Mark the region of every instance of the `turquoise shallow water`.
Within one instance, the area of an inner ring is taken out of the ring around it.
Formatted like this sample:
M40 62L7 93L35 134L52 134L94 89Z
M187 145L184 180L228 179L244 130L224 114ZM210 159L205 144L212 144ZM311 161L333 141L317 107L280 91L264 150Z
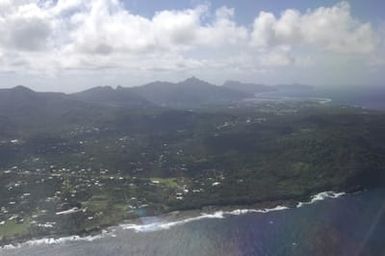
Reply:
M228 216L224 218L206 218L154 231L138 232L132 229L126 230L118 228L114 231L113 236L109 235L92 241L73 241L55 244L24 245L17 249L0 250L0 255L9 256L23 255L34 256L56 255L61 256L78 256L93 255L97 256L114 255L227 255L347 255L385 255L385 189L375 189L355 194L348 195L335 199L328 199L298 208L266 213L252 213L236 216Z

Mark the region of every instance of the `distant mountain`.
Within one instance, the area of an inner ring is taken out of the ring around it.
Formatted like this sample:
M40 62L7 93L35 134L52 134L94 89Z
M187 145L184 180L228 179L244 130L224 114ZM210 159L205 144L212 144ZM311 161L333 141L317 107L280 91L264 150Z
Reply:
M43 99L43 98L52 96L57 97L65 95L61 93L37 93L30 89L26 87L22 86L15 86L17 87L6 89L0 89L0 106L3 107L11 106L16 105L20 107L25 106L27 106L31 104L37 103ZM0 109L3 110L3 108Z
M118 87L115 89L109 86L99 87L95 87L81 92L70 94L46 92L36 92L24 86L19 86L8 89L0 89L0 119L3 123L7 123L7 117L12 116L14 121L20 116L20 124L26 120L33 119L37 123L45 121L41 119L51 120L62 119L56 121L59 123L63 120L81 118L94 120L100 112L107 113L111 111L111 107L118 109L123 107L127 109L140 109L157 107L180 108L189 108L198 107L204 105L210 105L227 104L247 98L253 97L255 93L272 92L285 88L293 88L292 85L274 87L270 86L232 81L228 81L221 87L193 77L177 83L156 81L139 87ZM295 88L300 89L296 84Z
M152 106L153 104L148 101L141 96L135 93L134 91L127 88L119 87L115 89L109 86L102 87L96 87L77 93L69 95L75 99L91 103L94 103L104 105L121 107L140 108Z
M129 89L151 102L158 105L168 107L193 107L202 105L217 104L223 104L241 100L253 96L249 93L240 91L225 87L213 85L205 81L200 80L194 77L193 77L178 83L162 82L154 82L138 87L131 88Z
M109 116L112 111L108 108L85 102L75 99L63 93L37 92L23 86L18 86L10 89L0 89L0 138L5 135L10 134L17 134L22 130L32 132L43 132L48 126L51 129L59 129L70 126L74 123L92 123L100 119L102 115Z
M37 92L23 86L6 89L0 89L0 138L14 136L29 133L45 133L53 131L59 131L70 127L76 123L87 127L104 125L114 118L117 113L129 113L128 110L140 111L143 109L164 107L171 108L185 108L198 107L202 105L219 104L225 104L241 100L250 96L249 94L220 86L217 86L195 78L191 78L178 83L160 82L154 82L140 87L128 88L119 87L115 89L110 87L97 87L77 93L70 94L46 92Z
M56 104L65 98L65 94L61 93L39 93L32 90L26 87L22 86L18 86L8 89L0 89L0 115L11 115L28 114L33 114L42 110L46 110L47 104L51 103Z
M152 108L161 106L173 108L196 107L203 105L228 103L240 100L250 96L246 93L219 86L216 86L196 78L191 78L178 83L160 82L154 82L140 87L128 88L119 87L115 89L109 86L92 88L78 93L69 94L46 92L36 92L24 86L19 86L7 89L0 89L0 128L8 126L7 130L14 132L25 124L32 129L42 129L46 122L53 123L58 127L80 121L86 123L94 122L101 119L102 115L109 116L113 113L122 109L139 109Z

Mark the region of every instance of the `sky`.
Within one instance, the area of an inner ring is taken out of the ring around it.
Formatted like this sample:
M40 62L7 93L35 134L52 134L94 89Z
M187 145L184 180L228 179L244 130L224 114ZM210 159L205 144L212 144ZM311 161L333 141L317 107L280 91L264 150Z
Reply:
M23 85L39 91L53 91L74 92L97 86L107 85L135 86L156 80L179 81L192 76L217 84L230 80L267 84L300 83L318 86L352 86L385 85L385 11L385 0L353 0L347 1L325 0L288 0L282 1L260 0L240 0L236 1L216 0L209 1L197 0L157 0L0 0L0 89Z

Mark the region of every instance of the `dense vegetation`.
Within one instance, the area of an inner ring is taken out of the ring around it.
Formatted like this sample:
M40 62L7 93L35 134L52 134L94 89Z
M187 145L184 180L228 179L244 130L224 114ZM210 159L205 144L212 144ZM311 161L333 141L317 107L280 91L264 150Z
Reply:
M128 219L178 210L195 209L213 205L237 205L271 201L304 200L312 194L325 190L350 191L384 183L385 165L385 114L355 108L320 104L316 102L263 102L257 103L249 101L222 105L174 109L157 107L150 104L145 108L129 108L125 105L99 104L58 95L49 95L49 100L45 96L32 94L24 88L18 88L24 97L17 109L1 110L0 121L0 235L1 243L38 236L78 234L86 234ZM8 108L13 104L8 102Z

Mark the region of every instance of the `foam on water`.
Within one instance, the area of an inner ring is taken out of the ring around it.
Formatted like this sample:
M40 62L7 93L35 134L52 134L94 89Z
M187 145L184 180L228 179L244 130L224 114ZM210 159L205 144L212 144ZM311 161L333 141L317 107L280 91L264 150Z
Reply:
M305 205L307 205L315 203L315 202L324 200L328 198L332 198L334 199L342 196L346 194L345 192L339 192L329 191L325 191L312 196L310 201L306 202L300 202L297 204L297 208L299 208Z
M238 209L231 211L217 211L211 214L204 213L196 217L193 217L180 220L171 222L157 222L146 224L123 224L119 226L122 228L128 230L133 230L136 232L150 232L168 229L178 225L182 225L187 223L204 219L222 219L227 216L234 215L239 215L251 213L269 213L267 212L285 210L290 208L283 206L278 206L268 209Z
M124 224L120 225L120 227L126 230L133 230L137 232L149 232L162 230L169 229L174 226L185 224L190 222L199 220L204 219L220 219L224 218L224 212L220 211L219 211L212 214L201 214L200 216L188 218L176 221L168 222L157 222L146 224Z
M144 224L123 224L119 225L120 228L126 230L132 230L136 232L152 232L162 230L166 230L176 226L204 219L222 219L228 216L235 216L253 213L259 213L263 214L276 211L280 211L289 209L289 207L279 205L273 208L259 209L237 209L230 211L217 211L213 213L203 213L200 215L195 217L187 218L175 221L156 221ZM59 244L78 241L92 242L106 237L116 237L115 230L114 228L109 231L104 230L101 234L93 236L87 236L83 237L75 235L73 236L58 238L46 238L29 241L15 245L7 245L0 248L0 252L3 250L16 249L27 246L35 246ZM328 198L337 198L345 195L344 191L339 193L331 191L325 191L317 194L311 197L310 201L306 202L299 202L295 208L299 208Z
M57 238L45 238L27 241L28 242L21 243L14 245L5 245L4 247L0 247L0 253L2 249L8 250L13 249L17 249L23 247L34 246L49 245L61 244L69 242L80 241L90 242L104 238L109 236L114 238L114 234L103 231L102 234L91 236L86 236L82 237L77 235L65 237Z

